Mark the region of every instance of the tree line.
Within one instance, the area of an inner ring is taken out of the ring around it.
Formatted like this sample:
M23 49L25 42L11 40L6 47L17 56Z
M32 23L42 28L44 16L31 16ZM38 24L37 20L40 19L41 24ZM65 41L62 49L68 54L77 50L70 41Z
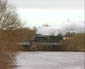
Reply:
M7 0L0 0L0 69L7 69L7 65L9 68L9 65L13 65L14 63L13 62L13 58L14 60L15 56L18 52L19 50L20 52L21 46L20 47L17 43L23 40L25 40L29 39L27 40L31 39L34 33L34 31L28 28L24 28L22 24L23 24L19 18L15 10L16 10L16 8L12 6L9 4L8 4Z

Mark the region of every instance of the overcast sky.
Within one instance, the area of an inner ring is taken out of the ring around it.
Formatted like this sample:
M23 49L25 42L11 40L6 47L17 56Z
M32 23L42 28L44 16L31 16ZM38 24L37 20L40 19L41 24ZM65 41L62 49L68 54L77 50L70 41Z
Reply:
M84 0L9 0L10 2L15 4L17 7L18 8L60 8L58 9L63 8L73 8L71 9L75 8L73 9L82 8L84 5Z
M84 0L8 0L9 2L10 3L16 6L17 10L18 13L21 19L27 23L26 26L30 26L30 27L43 25L44 24L54 25L58 26L58 27L62 25L63 27L63 25L68 22L66 22L67 20L72 22L77 21L84 21Z

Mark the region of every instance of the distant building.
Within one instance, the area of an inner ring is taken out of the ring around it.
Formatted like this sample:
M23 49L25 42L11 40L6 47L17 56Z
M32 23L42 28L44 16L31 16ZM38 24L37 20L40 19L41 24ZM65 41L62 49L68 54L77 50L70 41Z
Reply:
M37 47L37 45L39 46L46 45L50 45L48 46L52 45L50 46L55 45L59 45L59 40L57 36L44 35L35 35L33 39L32 38L32 42L34 42ZM34 45L34 44L33 43L33 45Z
M60 36L40 35L40 34L37 34L33 37L33 39L29 41L25 41L21 43L22 46L27 49L28 48L36 49L36 50L44 47L45 48L45 47L52 48L55 47L55 49L61 44L59 43L61 39L60 39ZM36 48L38 48L36 49Z
M72 40L72 35L73 37L74 33L67 32L63 37L63 40Z

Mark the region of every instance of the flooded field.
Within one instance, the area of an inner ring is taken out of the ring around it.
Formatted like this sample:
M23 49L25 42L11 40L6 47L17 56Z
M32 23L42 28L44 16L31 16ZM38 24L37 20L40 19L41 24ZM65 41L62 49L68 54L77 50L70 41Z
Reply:
M85 56L84 58L85 54L84 52L20 52L16 58L16 64L18 66L14 69L84 69L84 64Z

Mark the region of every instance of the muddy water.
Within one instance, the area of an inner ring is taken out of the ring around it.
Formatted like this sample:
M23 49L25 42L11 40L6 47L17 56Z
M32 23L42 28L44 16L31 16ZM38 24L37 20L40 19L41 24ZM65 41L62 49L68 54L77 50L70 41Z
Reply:
M16 64L18 66L14 69L84 69L84 64L85 56L84 58L85 54L84 52L20 52L16 58Z

